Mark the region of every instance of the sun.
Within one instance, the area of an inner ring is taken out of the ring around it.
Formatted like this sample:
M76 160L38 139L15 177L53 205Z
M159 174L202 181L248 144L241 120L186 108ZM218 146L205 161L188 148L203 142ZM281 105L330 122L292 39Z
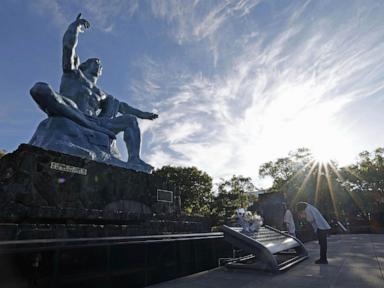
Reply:
M320 147L316 147L312 148L312 154L314 158L315 161L322 163L328 163L335 158L332 152L333 151L330 151L329 147L323 146L318 146Z

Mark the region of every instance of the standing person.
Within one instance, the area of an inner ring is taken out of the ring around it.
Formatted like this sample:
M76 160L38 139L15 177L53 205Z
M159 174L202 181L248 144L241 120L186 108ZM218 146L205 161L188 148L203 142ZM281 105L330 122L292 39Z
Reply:
M292 213L288 208L286 204L287 203L283 203L283 207L285 211L285 212L284 216L283 221L287 228L288 234L290 234L292 236L296 237L295 230L295 224Z
M296 204L296 210L300 218L305 219L311 224L313 228L317 235L320 247L320 258L314 262L317 264L328 264L327 257L327 234L331 227L321 214L317 208L305 202L300 202Z

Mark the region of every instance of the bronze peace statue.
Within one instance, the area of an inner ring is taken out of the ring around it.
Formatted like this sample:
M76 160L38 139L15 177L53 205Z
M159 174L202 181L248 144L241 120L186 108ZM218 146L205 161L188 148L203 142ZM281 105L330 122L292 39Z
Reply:
M95 57L81 63L76 51L80 34L90 27L90 23L79 14L74 22L69 25L63 37L62 67L63 71L59 93L55 92L47 83L37 82L30 91L31 96L43 111L47 114L48 118L41 122L31 140L30 144L39 147L114 165L126 168L149 173L154 169L140 158L141 136L137 118L152 120L156 119L159 115L149 112L145 112L135 108L117 99L98 87L97 82L102 73L101 61ZM129 156L127 162L122 161L116 145L116 134L124 132L123 138L125 142Z

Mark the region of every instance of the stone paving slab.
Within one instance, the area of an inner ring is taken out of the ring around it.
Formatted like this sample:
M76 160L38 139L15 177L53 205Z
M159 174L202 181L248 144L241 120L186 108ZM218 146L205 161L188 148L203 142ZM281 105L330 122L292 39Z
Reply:
M328 238L328 265L318 265L313 263L319 256L319 248L317 242L313 241L305 244L310 256L306 261L302 262L285 272L276 275L260 271L246 270L229 270L223 267L166 282L151 286L153 288L174 288L178 287L189 288L264 288L268 287L281 288L295 287L296 288L339 287L358 288L384 288L384 234L346 234L344 235L333 235Z

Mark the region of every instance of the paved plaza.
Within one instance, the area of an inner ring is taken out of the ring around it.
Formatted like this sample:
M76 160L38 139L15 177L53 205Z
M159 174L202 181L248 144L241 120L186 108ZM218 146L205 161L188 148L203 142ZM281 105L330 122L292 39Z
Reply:
M258 288L271 287L275 288L284 287L282 288L293 287L297 288L306 287L310 288L323 287L339 287L358 288L371 287L384 288L384 234L347 234L343 235L333 235L328 238L328 265L317 265L313 263L319 257L319 247L316 241L306 243L305 245L310 255L309 259L302 262L283 273L275 275L259 271L241 270L229 270L223 267L211 270L151 286L153 288L171 288L175 287L192 288L223 288L227 287L242 288Z

